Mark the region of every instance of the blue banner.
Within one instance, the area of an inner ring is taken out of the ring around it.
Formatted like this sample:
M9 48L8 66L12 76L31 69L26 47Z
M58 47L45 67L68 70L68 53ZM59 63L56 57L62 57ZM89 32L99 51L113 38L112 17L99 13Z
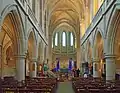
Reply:
M70 72L72 69L72 60L70 58L69 63L69 67L68 68Z
M57 71L61 70L60 69L60 63L58 58L57 60Z

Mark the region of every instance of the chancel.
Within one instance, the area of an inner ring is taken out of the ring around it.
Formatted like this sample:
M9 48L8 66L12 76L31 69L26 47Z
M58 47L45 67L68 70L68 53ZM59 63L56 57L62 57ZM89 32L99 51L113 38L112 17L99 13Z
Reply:
M0 93L120 93L120 37L120 0L0 0Z

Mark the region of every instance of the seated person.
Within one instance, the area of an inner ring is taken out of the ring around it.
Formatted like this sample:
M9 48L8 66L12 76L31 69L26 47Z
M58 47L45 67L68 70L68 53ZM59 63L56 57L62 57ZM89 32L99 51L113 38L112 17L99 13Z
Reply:
M86 72L85 74L84 72L84 78L87 78L88 77Z

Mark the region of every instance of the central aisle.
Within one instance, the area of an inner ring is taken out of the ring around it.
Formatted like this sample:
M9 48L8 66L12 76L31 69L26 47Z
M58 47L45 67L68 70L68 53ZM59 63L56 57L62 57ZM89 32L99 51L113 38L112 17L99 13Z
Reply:
M65 81L67 82L61 82L58 84L58 88L56 93L74 93L74 91L72 87L72 82L71 82Z

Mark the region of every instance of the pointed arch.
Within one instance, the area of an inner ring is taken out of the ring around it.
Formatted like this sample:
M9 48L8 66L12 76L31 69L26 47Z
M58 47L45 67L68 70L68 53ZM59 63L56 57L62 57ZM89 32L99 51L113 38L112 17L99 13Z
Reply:
M31 30L29 34L28 35L28 50L31 58L32 56L33 58L36 57L37 52L36 49L37 43L36 45L36 40L34 31Z
M102 36L100 32L100 31L97 30L97 34L96 34L93 48L94 50L93 51L93 55L95 59L102 59L104 51L103 48L104 50L103 46L104 48L104 41Z
M14 55L16 55L20 54L20 55L25 53L24 46L25 48L24 41L25 35L23 22L22 19L19 9L17 5L13 4L14 5L9 5L4 8L1 14L2 19L1 19L0 23L2 26L2 28L0 29L4 28L5 29L3 26L5 26L4 22L7 16L9 16L11 20L12 24L14 24L14 30L15 32L14 31L15 38L16 38L14 42L16 43L15 46L16 44L15 50L16 48L16 51ZM1 31L3 30L0 30Z

